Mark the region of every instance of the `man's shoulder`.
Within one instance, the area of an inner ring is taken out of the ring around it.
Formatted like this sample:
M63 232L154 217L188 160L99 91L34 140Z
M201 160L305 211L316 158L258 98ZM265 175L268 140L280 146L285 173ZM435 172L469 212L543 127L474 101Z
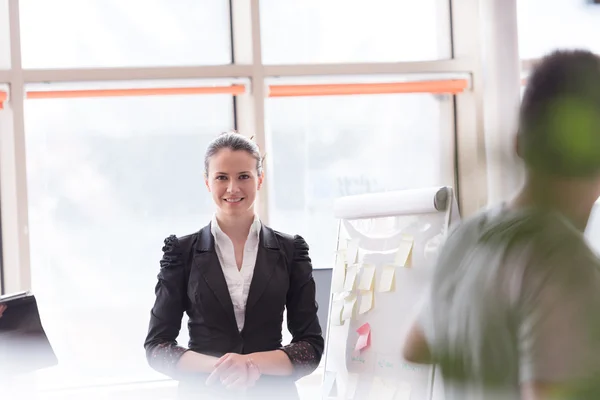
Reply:
M494 242L498 240L515 242L532 242L541 240L545 242L562 242L567 241L584 242L582 234L569 223L566 218L556 213L539 210L527 209L512 210L504 206L500 206L481 211L468 218L452 232L452 236L469 234L478 236L480 243Z
M442 251L443 262L472 260L478 263L484 262L489 263L493 257L500 265L511 264L511 269L527 269L540 267L550 270L552 265L564 263L568 258L585 260L585 264L594 263L597 259L586 243L581 232L577 231L565 218L557 214L530 210L512 210L505 208L497 208L482 211L468 218L449 235Z

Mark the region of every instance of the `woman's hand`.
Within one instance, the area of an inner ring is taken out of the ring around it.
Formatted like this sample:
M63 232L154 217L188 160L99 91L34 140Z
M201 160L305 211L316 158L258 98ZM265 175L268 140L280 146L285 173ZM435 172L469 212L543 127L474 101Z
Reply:
M206 384L210 385L219 379L223 385L229 389L238 389L252 387L260 377L260 371L256 365L248 355L243 355L232 353L228 353L218 360L213 371L207 379Z
M2 317L3 313L7 308L8 307L4 304L0 304L0 318Z

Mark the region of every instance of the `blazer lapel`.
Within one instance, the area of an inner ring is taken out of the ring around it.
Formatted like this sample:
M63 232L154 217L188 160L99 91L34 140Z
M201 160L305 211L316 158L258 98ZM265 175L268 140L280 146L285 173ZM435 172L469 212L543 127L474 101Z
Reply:
M281 254L278 242L272 229L262 224L260 238L256 262L247 300L245 317L248 319L249 314L266 289L276 266L280 261Z
M205 281L207 285L212 291L222 306L227 316L234 324L237 331L237 323L231 298L225 277L222 268L215 250L214 239L211 232L209 224L200 231L200 237L197 245L194 266L196 268L200 268Z

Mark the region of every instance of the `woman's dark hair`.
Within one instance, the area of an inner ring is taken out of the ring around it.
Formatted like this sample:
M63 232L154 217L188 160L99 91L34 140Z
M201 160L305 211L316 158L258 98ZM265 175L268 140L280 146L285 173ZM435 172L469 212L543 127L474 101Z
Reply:
M600 171L600 58L591 52L583 50L558 50L542 58L528 78L520 110L518 143L520 154L530 168L554 175L579 177L599 175Z
M208 175L208 173L210 158L223 149L228 149L232 151L245 151L253 157L256 161L256 168L259 175L261 175L263 171L263 157L261 157L258 145L250 139L236 132L224 132L210 142L205 153L204 164L205 174Z

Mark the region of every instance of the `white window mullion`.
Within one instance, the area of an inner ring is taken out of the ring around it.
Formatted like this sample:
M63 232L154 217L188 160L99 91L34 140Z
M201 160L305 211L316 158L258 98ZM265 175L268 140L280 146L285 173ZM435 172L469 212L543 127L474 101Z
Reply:
M248 135L253 135L263 154L267 152L267 142L265 126L265 99L266 95L264 73L262 62L261 49L260 8L259 0L231 0L233 44L235 64L244 64L252 66L251 75L251 87L249 93L237 97L236 117L239 132ZM260 218L265 224L269 223L269 210L268 206L269 192L269 179L265 179L259 194L257 205ZM265 168L269 170L268 159Z
M28 227L28 212L26 158L24 120L24 85L22 73L19 18L19 5L18 0L9 0L9 17L11 52L10 94L5 108L0 128L0 164L2 219L4 288L6 292L11 292L30 289L31 284L30 273L30 263Z
M520 102L521 72L521 62L519 58L517 23L517 0L486 0L481 3L481 12L480 19L487 22L482 25L482 35L485 45L483 49L485 91L483 96L487 159L488 203L495 204L513 194L520 187L523 172L514 150L514 142L516 133L517 113Z
M458 199L462 215L467 216L475 212L487 204L487 189L485 140L483 110L483 94L484 86L482 71L481 42L479 33L480 25L480 0L475 0L451 1L453 52L455 60L460 61L472 75L472 90L460 94L455 97L456 112L456 149L457 187Z

